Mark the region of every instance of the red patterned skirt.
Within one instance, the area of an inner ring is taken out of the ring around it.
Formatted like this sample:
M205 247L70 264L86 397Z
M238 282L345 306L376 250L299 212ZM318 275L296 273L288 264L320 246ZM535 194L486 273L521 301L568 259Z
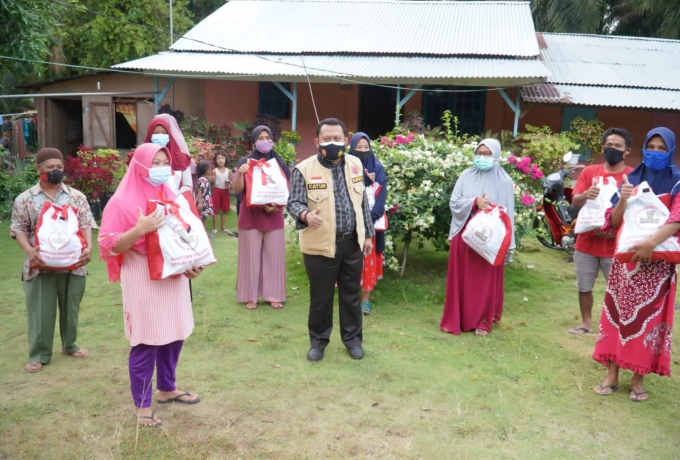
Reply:
M621 263L614 260L610 272L593 359L606 366L612 361L620 367L642 375L653 373L666 376L671 376L671 352L674 306L677 276L676 265L663 261L654 261L650 263Z

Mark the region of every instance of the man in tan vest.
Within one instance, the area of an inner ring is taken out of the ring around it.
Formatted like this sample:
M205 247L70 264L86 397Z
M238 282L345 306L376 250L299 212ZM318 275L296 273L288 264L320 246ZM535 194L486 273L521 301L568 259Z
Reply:
M336 281L339 293L339 312L341 337L352 358L361 359L364 355L362 345L362 317L359 294L364 255L372 251L372 237L375 233L364 188L362 163L358 158L344 155L348 141L346 125L335 117L321 120L317 127L315 141L320 153L301 162L293 172L287 209L300 231L300 247L310 283L310 307L308 324L311 346L307 356L310 361L318 361L322 359L332 331L334 290Z

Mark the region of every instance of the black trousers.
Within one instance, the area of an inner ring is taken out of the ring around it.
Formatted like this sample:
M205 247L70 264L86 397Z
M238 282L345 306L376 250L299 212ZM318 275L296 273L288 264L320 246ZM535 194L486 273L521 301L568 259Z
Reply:
M362 345L362 314L360 308L360 284L363 267L363 254L355 234L336 242L336 254L334 258L322 256L303 254L303 259L310 283L310 304L308 326L312 348L324 349L329 342L333 324L333 311L335 288L335 283L337 279L339 298L339 312L341 339L347 348Z

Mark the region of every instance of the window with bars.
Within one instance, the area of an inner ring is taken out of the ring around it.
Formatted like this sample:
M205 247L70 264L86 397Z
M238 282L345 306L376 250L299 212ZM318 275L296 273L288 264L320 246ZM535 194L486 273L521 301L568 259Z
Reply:
M441 117L445 110L449 109L454 116L458 117L458 127L460 134L478 135L483 134L486 96L486 88L482 87L458 86L424 86L422 113L427 124L433 127L441 125Z
M269 115L282 119L290 119L290 100L273 82L259 82L259 96L258 113ZM290 83L281 83L281 85L289 91L291 90Z

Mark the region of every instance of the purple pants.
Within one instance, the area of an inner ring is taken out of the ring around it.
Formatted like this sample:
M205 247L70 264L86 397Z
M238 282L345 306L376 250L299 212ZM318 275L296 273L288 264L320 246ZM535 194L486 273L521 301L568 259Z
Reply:
M136 407L144 408L150 407L152 399L152 388L151 383L155 366L157 373L157 390L169 392L175 390L175 371L183 344L182 340L159 346L140 344L131 348L129 358L129 370L132 396Z

